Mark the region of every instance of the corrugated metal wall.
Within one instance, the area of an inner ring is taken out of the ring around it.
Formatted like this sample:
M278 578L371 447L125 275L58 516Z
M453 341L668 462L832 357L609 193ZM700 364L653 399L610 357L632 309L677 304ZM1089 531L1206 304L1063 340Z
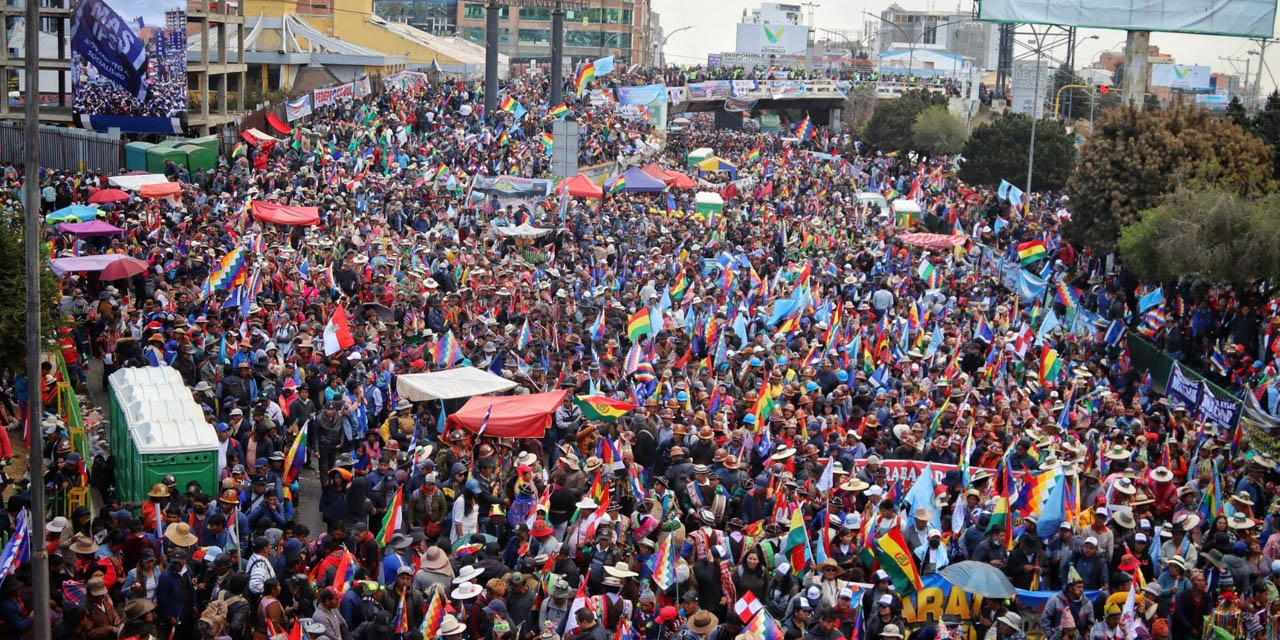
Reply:
M108 175L121 173L122 163L121 144L120 137L89 131L42 125L40 131L39 165L43 168L59 170L73 170L102 171ZM0 160L16 164L23 164L25 141L23 123L0 122Z

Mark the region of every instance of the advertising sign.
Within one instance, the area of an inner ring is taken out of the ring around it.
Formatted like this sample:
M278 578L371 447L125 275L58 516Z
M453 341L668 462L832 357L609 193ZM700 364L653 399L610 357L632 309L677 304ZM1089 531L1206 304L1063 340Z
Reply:
M1171 88L1186 91L1207 91L1211 89L1211 71L1209 66L1198 65L1155 64L1151 68L1151 85Z
M1049 74L1049 62L1045 60L1015 60L1012 69L1011 89L1012 93L1012 107L1014 112L1022 114L1031 114L1038 119L1043 117L1044 105L1048 94L1052 89ZM1037 69L1039 78L1037 83Z
M737 23L735 51L739 52L772 55L802 54L808 50L809 28L804 25L753 23Z
M82 0L73 8L70 37L73 115L82 127L102 131L114 129L131 133L183 133L187 112L186 27L186 2L173 0Z
M981 0L979 4L979 20L1002 22L1065 25L1081 27L1126 30L1194 33L1269 38L1273 36L1277 4L1275 0L1198 0L1194 2L1155 2L1150 0L992 0Z

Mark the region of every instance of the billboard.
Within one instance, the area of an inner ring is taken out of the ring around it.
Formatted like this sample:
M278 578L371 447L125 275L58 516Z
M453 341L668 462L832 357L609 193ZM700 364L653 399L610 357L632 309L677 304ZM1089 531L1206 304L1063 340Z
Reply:
M1049 60L1040 60L1038 65L1036 60L1015 60L1013 64L1011 78L1012 108L1014 112L1024 114L1033 114L1038 119L1045 117L1043 111L1047 96L1052 89L1052 84L1049 75ZM1039 79L1037 84L1037 65L1039 69Z
M1175 2L1164 2L1152 0L979 0L979 20L1001 22L1064 25L1080 27L1142 31L1175 32L1269 38L1273 36L1277 0L1203 0Z
M70 35L73 114L81 127L102 131L115 130L132 133L183 133L187 113L186 26L186 0L80 0L73 10Z
M803 25L748 23L737 23L736 51L742 53L751 53L773 55L802 54L807 51L809 27Z
M1155 64L1151 66L1151 85L1187 91L1211 91L1211 71L1209 66L1199 65Z

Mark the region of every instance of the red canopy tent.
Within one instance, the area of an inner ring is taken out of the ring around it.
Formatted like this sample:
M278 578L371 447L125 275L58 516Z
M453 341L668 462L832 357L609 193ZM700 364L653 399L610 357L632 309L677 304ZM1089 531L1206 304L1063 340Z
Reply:
M659 180L663 181L664 184L671 185L676 179L674 176L664 170L655 163L650 163L650 164L642 168L642 171L651 176Z
M682 189L693 189L697 187L696 183L688 176L680 172L674 171L665 171L666 175L670 177L672 181L668 183L677 188Z
M181 184L177 182L166 182L142 185L139 191L139 196L146 198L161 198L174 195L179 195L181 192Z
M569 194L576 197L593 198L603 198L603 191L601 187L593 182L585 174L579 173L578 175L565 180L562 186L567 189Z
M266 116L266 120L271 127L282 134L287 135L292 133L292 128L277 117L274 112L268 112Z
M561 390L553 392L512 396L472 396L459 411L448 416L447 421L450 428L460 427L477 434L489 416L483 434L496 437L531 438L542 438L546 429L550 426L554 412L560 407L569 391Z
M255 200L251 204L253 217L261 221L287 225L308 226L318 224L320 220L317 207L305 207L289 206Z

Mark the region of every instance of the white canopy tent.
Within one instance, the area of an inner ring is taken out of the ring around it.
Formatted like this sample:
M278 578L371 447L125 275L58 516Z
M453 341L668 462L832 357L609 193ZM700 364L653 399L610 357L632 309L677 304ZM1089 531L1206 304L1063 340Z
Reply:
M475 367L460 367L442 371L407 374L397 376L397 391L400 397L415 402L455 399L508 391L518 385L514 382Z
M113 176L108 178L109 183L121 189L131 191L139 191L144 185L166 183L170 180L163 174L139 174L135 175L127 175Z
M494 232L504 236L530 238L540 237L551 233L554 229L534 227L526 222L514 227L510 226L493 226Z

